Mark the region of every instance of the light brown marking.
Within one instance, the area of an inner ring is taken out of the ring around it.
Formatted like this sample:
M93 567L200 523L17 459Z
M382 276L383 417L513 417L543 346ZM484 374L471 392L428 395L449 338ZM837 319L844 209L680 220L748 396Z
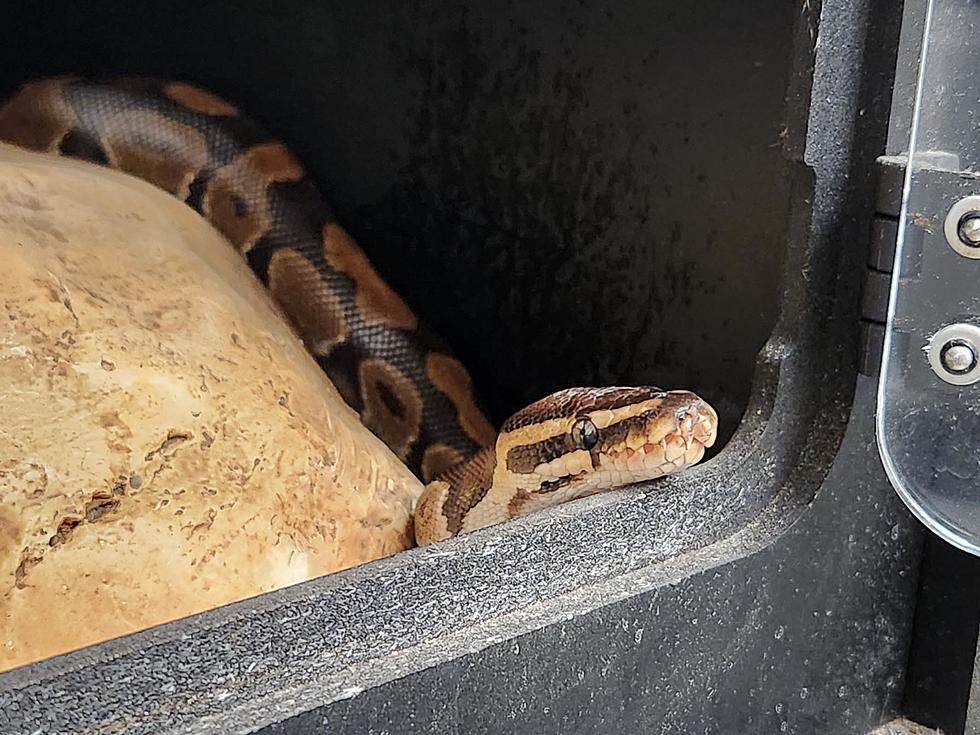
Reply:
M464 460L464 455L458 450L442 442L436 442L428 447L424 453L421 464L422 481L427 483Z
M54 152L76 123L76 118L64 95L65 77L34 82L24 85L0 110L0 139L36 151Z
M205 193L202 204L206 218L242 253L248 252L270 227L270 214L267 190L272 183L292 182L300 180L304 175L302 167L281 143L268 143L255 146L247 150L230 163L215 171Z
M356 284L356 302L367 324L383 324L396 329L413 330L417 327L417 318L407 305L378 274L362 250L344 229L335 223L329 223L323 227L324 258L334 269L349 276Z
M437 541L449 536L446 525L446 519L441 512L443 502L451 487L448 482L438 480L428 484L419 499L413 512L414 534L416 544L423 545Z
M402 461L406 458L409 449L419 435L423 405L418 390L411 380L388 362L377 358L363 360L358 369L359 379L364 406L361 414L362 422L386 444Z
M337 296L306 257L293 248L281 248L272 254L268 268L268 281L271 294L290 320L309 350L315 355L326 355L337 344L345 340L346 324L342 306Z
M245 165L259 175L261 179L267 183L297 182L304 177L305 173L301 165L297 160L283 144L278 142L271 142L251 147L243 156Z
M207 144L202 134L193 128L154 112L143 110L133 110L116 114L108 120L103 130L100 141L112 166L155 185L182 200L187 199L190 185L207 162L209 155Z
M496 434L492 426L477 406L472 390L472 381L464 366L456 359L446 355L431 352L426 359L426 374L433 385L451 401L457 412L457 421L466 434L480 447L490 446L495 440Z
M192 85L181 82L172 82L164 85L164 93L172 99L191 110L203 114L215 116L231 116L237 114L237 109L227 101L211 93Z

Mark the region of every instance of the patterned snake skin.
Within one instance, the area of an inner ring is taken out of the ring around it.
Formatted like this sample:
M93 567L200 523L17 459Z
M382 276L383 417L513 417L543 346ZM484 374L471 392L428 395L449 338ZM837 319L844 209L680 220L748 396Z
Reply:
M357 411L364 425L384 441L428 485L416 512L416 538L421 544L435 541L589 493L659 476L697 462L715 439L717 416L699 397L684 391L666 393L654 388L572 389L541 400L507 420L499 437L477 405L469 374L376 272L363 252L335 219L323 197L289 150L225 100L186 83L126 78L105 83L59 77L26 84L0 110L0 139L30 149L78 158L115 168L147 181L181 199L207 219L244 256L347 403Z

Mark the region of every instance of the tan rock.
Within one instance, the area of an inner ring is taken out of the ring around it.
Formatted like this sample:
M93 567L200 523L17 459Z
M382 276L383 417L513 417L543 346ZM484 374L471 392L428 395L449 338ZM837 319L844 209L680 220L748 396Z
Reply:
M412 544L411 510L422 487L400 461L362 426L289 329L244 261L195 212L147 184L103 168L0 145L0 602L0 671L397 552Z

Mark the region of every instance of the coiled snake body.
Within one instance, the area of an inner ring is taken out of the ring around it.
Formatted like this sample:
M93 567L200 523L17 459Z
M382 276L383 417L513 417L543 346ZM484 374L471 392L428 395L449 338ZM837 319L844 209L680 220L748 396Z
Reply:
M31 149L79 158L116 168L156 185L195 208L246 257L311 353L364 423L427 484L415 512L416 540L423 545L588 494L661 476L699 461L716 437L716 412L694 393L645 387L575 388L553 394L512 415L496 434L479 408L466 370L428 330L421 329L416 315L380 277L355 242L336 221L319 192L290 151L226 101L189 84L142 79L101 82L61 77L27 84L0 109L0 139Z

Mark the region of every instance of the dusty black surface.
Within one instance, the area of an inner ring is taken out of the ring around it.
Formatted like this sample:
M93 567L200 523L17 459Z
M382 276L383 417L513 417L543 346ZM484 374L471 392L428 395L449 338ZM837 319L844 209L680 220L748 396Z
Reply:
M872 428L874 382L856 378L858 307L874 193L874 159L883 150L898 29L897 7L884 0L804 2L591 5L551 2L481 11L476 4L420 4L246 3L238 16L208 4L118 9L96 2L54 21L36 4L4 81L72 64L96 71L180 72L242 103L293 144L319 177L385 274L418 305L469 363L497 419L531 396L565 382L648 380L689 383L720 404L725 418L746 417L724 452L699 470L648 487L611 494L312 582L0 676L0 725L13 732L249 732L677 732L861 733L899 712L914 604L921 532L894 496L879 465Z

